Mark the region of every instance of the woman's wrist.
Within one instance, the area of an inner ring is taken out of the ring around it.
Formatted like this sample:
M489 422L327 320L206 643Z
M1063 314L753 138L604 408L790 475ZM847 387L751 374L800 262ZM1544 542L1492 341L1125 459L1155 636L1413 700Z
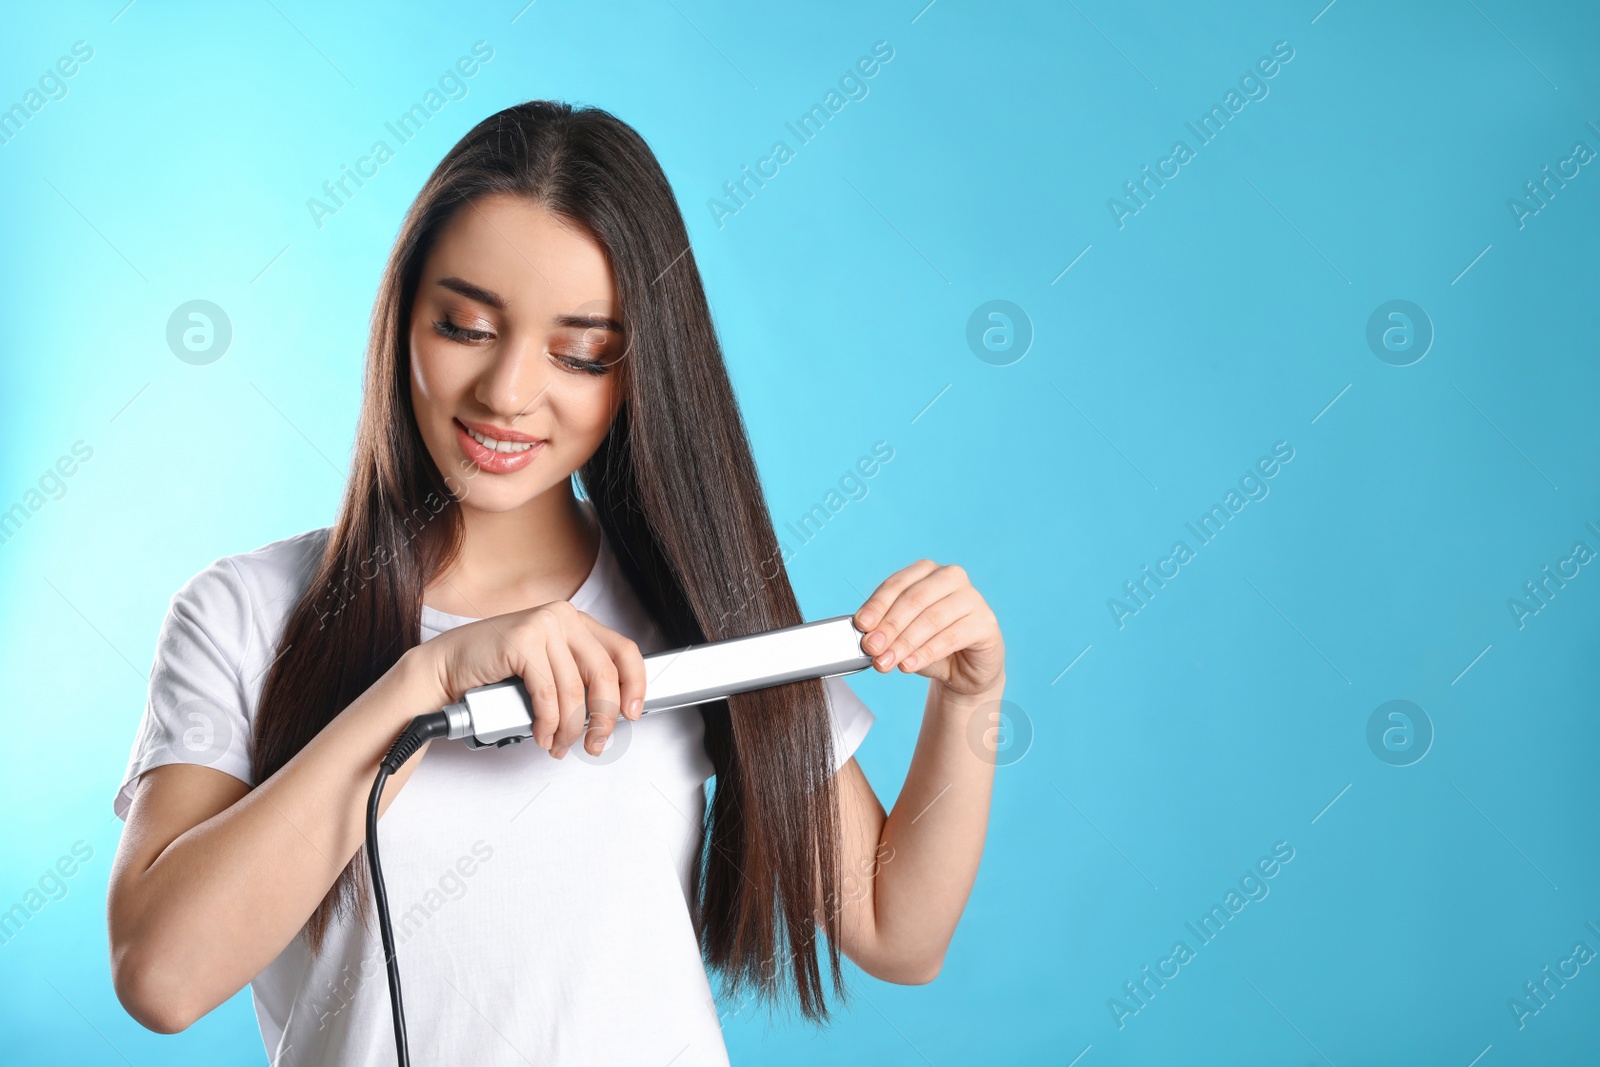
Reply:
M1006 682L1004 671L981 690L974 693L964 693L958 692L935 680L930 681L929 710L938 713L950 719L964 721L980 710L991 711L1002 701Z
M452 699L444 690L433 649L418 645L406 650L380 681L385 685L381 713L399 731L416 716L443 709Z

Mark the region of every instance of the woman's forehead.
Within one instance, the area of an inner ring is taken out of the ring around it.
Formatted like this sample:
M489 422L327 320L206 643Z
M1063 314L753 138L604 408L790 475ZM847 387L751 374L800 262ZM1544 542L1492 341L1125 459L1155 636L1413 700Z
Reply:
M526 198L497 195L468 202L454 213L429 253L423 284L435 287L443 280L452 280L449 290L511 315L598 317L620 324L620 310L615 303L615 285L606 251L589 232Z

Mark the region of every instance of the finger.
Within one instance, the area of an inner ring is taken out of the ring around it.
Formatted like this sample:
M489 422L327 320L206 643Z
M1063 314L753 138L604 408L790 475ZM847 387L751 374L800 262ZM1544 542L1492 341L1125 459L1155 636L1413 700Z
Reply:
M923 608L895 637L885 653L889 658L888 666L903 661L908 654L917 650L929 639L976 607L976 592L967 588L959 588Z
M557 689L543 644L529 648L520 648L525 663L520 672L532 706L532 733L538 744L548 750L551 746L551 740L559 720L559 705Z
M559 721L553 736L550 754L557 758L563 757L571 746L583 735L585 708L582 674L568 645L567 635L562 632L553 634L548 649L552 673L558 697Z
M877 657L878 666L885 669L893 665L894 657L890 655L891 646L902 631L925 607L968 584L961 567L939 567L903 588L895 597L877 626L863 640L863 649Z
M599 755L615 727L619 712L618 687L618 672L610 654L597 638L581 626L570 637L570 646L578 667L588 688L586 700L588 719L583 741L585 747L591 755Z
M929 560L920 560L889 576L873 593L856 613L855 620L861 631L870 631L884 616L890 605L901 590L935 570L938 565Z
M970 647L976 639L984 633L988 623L980 613L965 612L947 627L937 632L915 647L901 661L901 666L904 671L910 672L922 669L957 651Z
M641 651L636 643L624 635L600 623L585 613L579 612L589 631L607 652L617 672L618 691L613 698L622 715L636 722L642 713L642 704L646 694L647 672Z
M555 733L560 723L560 693L549 655L551 635L560 633L562 625L556 605L545 605L509 616L507 626L496 625L496 619L487 620L522 664L519 670L532 705L532 735L539 745L548 750L553 746Z

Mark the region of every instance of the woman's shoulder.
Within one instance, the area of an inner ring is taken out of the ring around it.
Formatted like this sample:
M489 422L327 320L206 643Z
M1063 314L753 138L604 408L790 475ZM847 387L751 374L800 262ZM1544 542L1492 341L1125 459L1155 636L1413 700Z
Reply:
M224 586L240 587L269 604L292 589L296 598L315 571L332 530L331 526L312 529L268 543L247 551L220 556L190 578L178 592L180 597L188 593L203 593Z
M173 596L169 608L169 624L184 623L205 633L213 645L226 646L236 664L251 653L261 653L272 641L315 573L332 528L320 527L264 544L251 550L220 556L187 580Z
M333 527L326 525L268 543L246 552L223 557L246 583L266 593L277 594L285 588L292 588L297 596L314 573L324 552Z

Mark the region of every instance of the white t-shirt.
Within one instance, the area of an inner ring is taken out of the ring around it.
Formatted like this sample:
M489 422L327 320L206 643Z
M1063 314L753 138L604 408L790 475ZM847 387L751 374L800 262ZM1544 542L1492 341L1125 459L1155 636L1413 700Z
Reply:
M395 934L410 1051L418 1064L463 1063L478 1067L574 1064L720 1065L728 1063L717 1010L691 921L692 871L712 765L704 750L701 711L691 706L620 721L600 757L574 747L558 762L533 742L481 750L435 740L379 822L380 852ZM139 774L175 761L209 765L252 785L249 744L261 686L292 606L310 581L330 530L323 527L216 561L177 591L159 635L148 703L113 810L125 819ZM352 917L334 925L315 960L302 932L250 983L262 1037L274 1067L392 1065L396 1057L383 952L375 915L367 931ZM666 648L662 633L639 603L603 536L597 563L570 603L652 652ZM842 678L825 680L838 768L851 758L875 718ZM422 641L471 620L423 607Z

